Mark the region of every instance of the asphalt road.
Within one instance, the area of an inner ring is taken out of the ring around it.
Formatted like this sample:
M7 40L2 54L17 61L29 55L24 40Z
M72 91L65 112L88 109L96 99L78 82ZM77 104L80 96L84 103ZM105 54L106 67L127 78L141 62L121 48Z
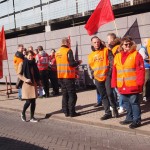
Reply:
M20 118L20 113L6 110L0 110L0 150L43 150L47 149L52 150L150 150L150 136L140 135L136 135L132 133L124 132L117 130L108 129L86 125L65 121L56 120L49 118L47 119L39 117L40 121L37 123L26 122L22 122ZM29 117L29 113L27 116Z

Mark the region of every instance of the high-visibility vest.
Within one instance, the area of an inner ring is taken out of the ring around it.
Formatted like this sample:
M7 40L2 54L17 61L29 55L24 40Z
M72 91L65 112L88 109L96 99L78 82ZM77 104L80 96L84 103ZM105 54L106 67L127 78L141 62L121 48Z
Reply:
M114 56L117 54L117 51L120 45L116 45L116 46L112 48L112 52Z
M49 58L48 54L44 53L46 54L43 56L39 54L36 55L38 55L38 59L37 66L39 70L40 71L49 69L48 68L49 62Z
M108 48L104 48L103 50L99 50L91 52L88 57L88 63L91 68L94 72L94 74L93 74L95 79L97 79L99 81L104 81L106 80L106 76L108 71L109 62L108 57Z
M56 52L55 56L56 58L57 70L57 74L58 78L75 78L75 68L74 68L70 66L69 67L68 56L68 52L70 49L68 48L62 47Z
M146 49L147 49L147 53L148 53L148 59L150 59L150 39L148 39L148 43L147 43L147 46ZM149 60L149 63L150 63L150 60Z
M21 62L23 62L23 59L18 57L14 56L13 63L14 61L14 67L17 74L18 67Z
M121 53L116 54L114 61L114 65L116 66L117 74L117 87L121 88L123 85L124 83L126 87L127 86L128 87L133 86L137 86L136 79L136 68L135 70L136 60L137 52L135 49L135 51L129 54L126 59L124 63L125 64L122 64L121 57Z

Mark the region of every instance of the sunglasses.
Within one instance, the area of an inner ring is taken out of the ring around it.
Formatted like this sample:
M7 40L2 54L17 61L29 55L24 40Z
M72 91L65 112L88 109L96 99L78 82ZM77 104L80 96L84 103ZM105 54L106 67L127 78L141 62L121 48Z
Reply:
M132 46L132 44L130 43L126 44L122 44L125 45L127 47L128 46Z

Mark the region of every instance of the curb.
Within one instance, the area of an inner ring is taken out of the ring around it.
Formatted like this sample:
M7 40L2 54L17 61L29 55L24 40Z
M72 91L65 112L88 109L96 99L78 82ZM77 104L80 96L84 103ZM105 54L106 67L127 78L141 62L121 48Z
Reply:
M108 129L113 130L118 130L124 132L128 132L129 134L140 135L150 136L150 132L149 131L145 131L138 129L133 129L117 126L115 125L105 124L101 122L94 122L82 120L80 120L73 118L68 118L54 115L47 117L46 118L46 114L38 113L36 113L37 116L41 116L45 115L45 118L49 119L48 118L61 121L67 121L73 123L78 123L84 125L88 125L96 127ZM21 114L21 110L17 109L9 108L0 107L1 110L7 110L16 112L20 112Z

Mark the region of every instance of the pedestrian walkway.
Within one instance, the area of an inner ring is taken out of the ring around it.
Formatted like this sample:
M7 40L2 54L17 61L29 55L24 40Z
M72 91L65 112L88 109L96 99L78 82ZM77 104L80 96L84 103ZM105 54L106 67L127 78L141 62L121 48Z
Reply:
M132 133L137 134L135 133L141 134L145 134L150 135L150 102L146 102L141 104L142 116L142 126L136 129L129 129L127 124L127 126L124 126L119 124L119 122L125 119L125 114L121 114L119 118L113 118L108 120L102 121L100 119L104 114L104 112L103 107L95 108L93 106L96 102L96 91L94 90L88 90L90 91L86 91L77 93L78 98L76 108L77 112L81 112L81 116L75 117L73 118L67 117L67 119L61 111L61 100L62 96L61 95L56 97L44 98L38 98L36 102L36 107L35 116L38 115L46 116L46 117L58 119L62 119L66 121L76 122L88 124L98 126L106 127L111 129L115 129L132 132ZM10 95L10 98L6 98L8 97L0 92L0 108L5 110L8 109L21 112L24 104L24 101L19 101L17 98L17 94ZM0 86L1 90L4 87ZM28 108L28 112L30 111Z

